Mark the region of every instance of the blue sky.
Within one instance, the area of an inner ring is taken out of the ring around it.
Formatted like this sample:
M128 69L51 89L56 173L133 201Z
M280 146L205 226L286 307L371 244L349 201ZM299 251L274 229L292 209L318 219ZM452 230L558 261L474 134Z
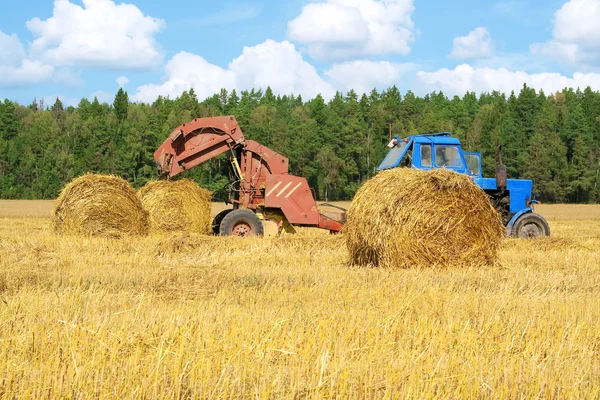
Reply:
M34 97L51 101L58 96L69 104L75 104L84 96L110 102L121 85L134 101L152 102L159 94L174 97L193 86L201 99L223 88L241 90L270 85L276 93L296 93L310 98L321 92L325 97L353 88L359 92L396 85L403 91L412 90L420 94L441 90L448 95L461 95L467 91L516 90L524 84L552 92L566 86L589 86L600 91L600 0L517 0L489 1L463 0L450 1L420 0L329 0L251 1L131 0L124 2L109 0L32 0L5 4L0 19L0 96L30 104Z

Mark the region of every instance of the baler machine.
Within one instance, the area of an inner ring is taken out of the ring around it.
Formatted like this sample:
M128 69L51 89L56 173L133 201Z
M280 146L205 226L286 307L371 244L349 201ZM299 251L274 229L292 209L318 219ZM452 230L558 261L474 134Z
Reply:
M294 232L294 226L315 227L339 233L345 221L345 212L339 213L339 218L330 218L319 211L313 192L305 178L288 174L288 159L280 154L252 140L246 140L234 116L195 119L176 128L155 152L154 156L160 175L167 177L173 177L222 154L228 154L230 170L229 199L227 203L232 204L233 208L222 211L213 219L213 232L220 235L251 236L275 235L282 232Z

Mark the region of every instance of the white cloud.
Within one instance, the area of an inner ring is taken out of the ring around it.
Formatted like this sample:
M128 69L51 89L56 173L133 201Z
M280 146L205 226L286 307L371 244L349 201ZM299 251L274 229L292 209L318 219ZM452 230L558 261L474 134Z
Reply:
M543 43L535 43L530 46L530 49L533 54L554 58L562 62L569 64L575 64L582 59L582 55L577 44L568 44L555 41L551 41Z
M387 88L399 84L402 77L407 73L415 69L415 64L409 63L395 63L384 61L378 61L361 60L332 65L334 66L324 73L330 80L336 88L346 91L353 89L358 93L369 93L373 88L382 89Z
M535 43L530 46L531 53L547 56L569 64L596 64L600 59L600 23L600 0L569 0L554 14L553 40L543 43Z
M138 87L137 92L133 97L133 101L152 102L160 95L174 97L178 96L185 90L194 89L200 99L205 98L219 92L221 88L242 90L256 88L265 88L269 85L275 93L284 94L299 94L305 97L313 97L320 92L326 97L331 97L334 92L333 87L321 78L314 67L304 60L293 44L286 41L282 42L268 40L263 43L252 47L245 47L242 54L231 62L227 69L211 64L199 55L183 52L178 53L167 64L165 68L165 81L161 84L150 84Z
M116 81L119 87L122 88L126 86L129 82L129 79L125 76L121 76L116 79Z
M555 13L554 38L560 42L567 43L579 43L587 47L591 47L600 48L598 41L600 38L600 26L598 22L600 18L600 0L571 0L564 4L562 8Z
M27 28L36 36L31 46L32 56L53 65L110 67L119 68L149 68L160 62L162 58L153 36L166 24L161 20L146 16L134 5L124 3L117 5L111 0L83 0L83 7L66 0L54 0L53 16L43 21L37 17L27 22Z
M54 70L52 66L44 64L38 61L34 61L26 58L26 53L17 35L16 34L8 35L0 31L0 87L18 87L34 83L39 83L52 77Z
M5 65L0 65L0 87L18 87L42 82L50 79L54 72L54 67L40 63L42 62L24 59L19 66Z
M443 69L433 72L418 72L417 77L420 89L425 92L430 92L434 90L441 90L448 95L462 95L468 91L483 92L491 92L495 90L506 93L513 91L517 92L526 84L530 87L543 90L547 93L559 91L566 87L577 88L583 88L590 86L596 90L600 90L600 74L594 73L585 73L577 72L571 77L549 72L531 74L521 71L510 71L504 68L495 69L489 68L475 68L466 64L457 66L454 70Z
M410 44L413 39L413 30L414 26L411 16L414 9L413 0L327 0L319 3L312 3L304 6L300 15L288 23L288 36L291 40L308 45L309 53L313 58L324 59L340 59L364 55L407 54L411 51Z
M69 67L60 67L54 69L54 73L51 80L55 83L72 87L79 88L84 87L84 82L81 75L81 71L76 71Z
M485 27L478 27L466 36L456 37L453 41L453 48L450 57L458 59L476 59L487 58L491 56L493 51L491 35Z
M238 87L245 89L271 86L274 92L285 94L299 94L305 97L312 97L320 93L327 97L333 95L334 89L320 77L314 66L305 61L300 53L296 50L295 46L287 41L279 42L269 40L254 47L245 47L241 56L232 61L228 68L235 76Z
M24 49L17 35L16 34L8 35L4 33L0 29L0 65L11 65L16 66L25 58L26 54Z
M83 8L66 0L55 0L53 16L43 21L37 17L27 22L27 27L36 37L27 53L17 34L8 35L0 30L0 87L20 87L50 81L75 87L83 85L80 73L70 68L77 65L98 66L121 68L138 68L149 67L161 61L161 57L156 47L153 35L165 24L161 21L143 15L137 7L127 4L116 5L112 0L83 0Z
M234 74L208 62L200 56L185 52L180 52L173 57L167 64L165 68L165 81L161 84L149 84L138 87L137 92L132 98L136 101L151 103L160 95L174 98L180 95L184 91L194 88L199 98L204 98L216 93L222 88L231 89L235 88L235 79Z

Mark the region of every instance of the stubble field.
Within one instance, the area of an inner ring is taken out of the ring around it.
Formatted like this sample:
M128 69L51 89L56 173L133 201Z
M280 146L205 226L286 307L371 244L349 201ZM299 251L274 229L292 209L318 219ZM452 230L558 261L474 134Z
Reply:
M600 388L600 206L540 206L538 211L548 218L554 237L537 241L505 240L498 265L476 268L405 270L359 268L348 264L343 238L312 230L281 238L242 240L172 234L118 240L57 236L50 231L48 214L53 202L0 202L0 398L455 398L599 398Z

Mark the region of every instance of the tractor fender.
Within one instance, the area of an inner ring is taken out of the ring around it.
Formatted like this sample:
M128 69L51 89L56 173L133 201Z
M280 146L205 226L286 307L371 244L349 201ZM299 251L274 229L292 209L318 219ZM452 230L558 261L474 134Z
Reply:
M526 214L533 212L533 208L529 207L524 209L523 209L516 213L511 219L506 226L506 234L505 232L506 237L511 237L512 235L512 231L515 224L519 218Z

